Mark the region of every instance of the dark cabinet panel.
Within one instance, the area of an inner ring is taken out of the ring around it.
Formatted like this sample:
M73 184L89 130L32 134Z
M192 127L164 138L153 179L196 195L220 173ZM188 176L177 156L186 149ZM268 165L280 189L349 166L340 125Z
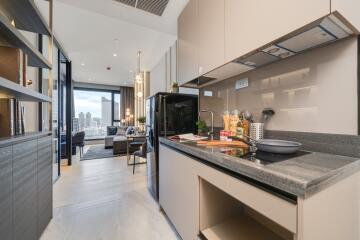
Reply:
M48 137L44 137L32 139L24 142L15 144L11 146L0 148L0 240L38 240L52 218L52 185L52 136Z
M38 192L38 228L39 236L43 232L50 221L52 217L52 156L52 137L45 137L47 138L42 138L38 140L38 151L37 172L37 176L38 186L37 184Z
M0 148L0 214L0 240L12 240L12 147Z
M36 172L37 168L37 140L30 141L14 145L13 148L13 210L14 208L13 217L13 223L14 239L17 240L34 240L38 239L37 218L37 176Z

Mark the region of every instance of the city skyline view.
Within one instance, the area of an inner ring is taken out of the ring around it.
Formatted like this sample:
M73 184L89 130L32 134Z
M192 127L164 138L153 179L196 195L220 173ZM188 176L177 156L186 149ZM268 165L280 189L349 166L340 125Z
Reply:
M112 126L112 94L108 92L101 92L81 90L75 90L74 93L75 115L73 122L73 127L75 131L85 131L85 138L88 139L102 138L106 136L107 132L107 126ZM114 117L119 119L120 115L120 99L119 94L115 94L119 96L114 96Z
M78 117L81 111L85 114L89 111L91 113L93 117L97 117L101 118L101 106L99 103L101 102L101 98L104 97L110 100L111 98L111 93L105 92L86 91L84 90L75 90L74 93L75 112L75 116Z

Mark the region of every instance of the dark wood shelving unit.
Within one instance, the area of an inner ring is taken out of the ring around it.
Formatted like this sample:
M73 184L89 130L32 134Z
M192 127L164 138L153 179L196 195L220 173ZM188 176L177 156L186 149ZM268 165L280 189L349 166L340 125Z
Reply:
M52 131L45 131L40 127L26 127L26 120L35 117L31 114L27 119L26 112L20 116L19 111L21 106L17 100L13 105L2 109L1 116L5 121L1 121L0 131L7 131L1 136L9 136L0 138L0 174L2 178L0 196L0 208L4 210L0 218L0 239L39 239L50 221L53 213L52 193L53 183L52 175L53 169L53 140ZM11 62L7 63L8 55L1 56L7 67L25 74L28 66L35 67L38 75L32 74L30 78L38 83L35 90L7 79L6 71L0 77L0 97L6 99L16 99L23 102L36 102L30 106L38 108L30 108L29 112L37 110L39 126L46 119L42 114L43 101L50 106L50 111L46 112L50 121L52 112L52 89L49 84L47 90L43 89L42 81L44 79L42 75L43 69L49 69L49 77L52 73L50 61L41 53L44 49L42 45L43 36L48 36L49 40L53 38L52 27L46 22L35 4L34 0L0 0L0 45L22 50L27 56L27 67L20 59L19 66L10 66ZM52 20L52 2L48 4L50 23ZM51 56L53 45L51 40L48 50ZM51 121L46 129L52 129ZM27 38L28 32L32 32L31 37ZM50 96L44 95L48 92Z
M49 61L26 39L17 28L15 28L7 18L2 14L0 14L0 37L5 40L9 45L20 49L28 55L28 65L33 67L37 67L51 69L51 65Z
M52 102L52 100L50 97L33 90L22 86L18 84L8 80L1 77L0 78L0 94L4 94L5 95L9 98L15 98L20 100L21 101L42 102Z
M1 6L6 15L10 18L15 20L17 28L23 30L50 36L51 35L51 31L48 25L36 6L33 0L1 0Z

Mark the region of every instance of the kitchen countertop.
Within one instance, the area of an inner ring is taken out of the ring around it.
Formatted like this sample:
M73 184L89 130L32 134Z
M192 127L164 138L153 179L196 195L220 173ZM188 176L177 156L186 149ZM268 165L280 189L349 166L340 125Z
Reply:
M165 138L160 138L161 143L176 149L189 155L231 171L232 172L249 178L301 198L307 198L316 193L355 173L360 170L360 159L356 158L330 154L315 152L292 158L284 161L263 165L244 159L228 155L220 152L225 148L217 147L212 147L200 146L193 142L183 142L172 140ZM232 149L227 146L226 149Z

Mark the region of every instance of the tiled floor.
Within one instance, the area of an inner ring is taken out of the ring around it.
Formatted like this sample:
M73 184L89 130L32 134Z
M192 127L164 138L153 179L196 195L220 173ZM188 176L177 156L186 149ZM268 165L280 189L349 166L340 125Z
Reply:
M178 239L176 235L166 220L163 214L159 210L159 206L152 198L148 192L146 180L146 165L137 165L135 175L132 175L132 168L127 166L125 157L112 158L81 161L75 161L72 167L62 166L62 177L54 184L54 216L44 233L41 240L71 240L118 240L158 240L156 239L167 240Z

